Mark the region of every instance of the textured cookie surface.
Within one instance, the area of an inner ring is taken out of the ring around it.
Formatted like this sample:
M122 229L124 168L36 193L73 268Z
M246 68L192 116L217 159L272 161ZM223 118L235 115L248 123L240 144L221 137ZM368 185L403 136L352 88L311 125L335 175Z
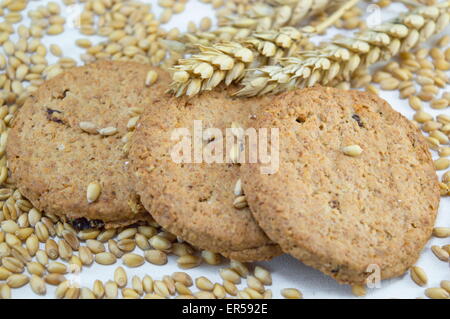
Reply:
M245 128L262 99L231 99L226 89L222 90L202 93L199 97L174 99L160 107L149 108L142 117L132 140L129 154L131 174L135 181L137 191L144 206L161 226L197 247L220 253L233 259L245 261L268 259L281 253L279 246L270 241L254 220L248 208L237 209L232 206L235 199L234 188L239 176L239 165L230 163L178 163L173 160L171 155L175 145L179 143L179 137L172 138L172 134L176 128L185 128L192 134L195 120L201 120L203 128L217 128L223 131L235 121ZM200 138L200 143L207 147L209 140Z
M271 175L261 175L258 164L247 164L242 166L242 180L249 204L257 221L271 239L279 244L285 252L333 277L341 283L365 283L369 265L378 265L382 278L401 275L413 264L431 234L439 202L439 194L437 180L430 154L422 136L410 122L378 97L357 91L345 91L329 88L312 88L285 93L277 97L273 105L258 113L256 126L280 128L279 143L280 164L278 172ZM343 154L342 147L358 144L363 150L361 155L354 157Z
M167 74L157 69L159 80L148 89L145 85L146 74L150 70L150 66L128 62L109 62L105 61L78 68L74 68L44 83L26 102L18 112L8 139L7 151L8 163L14 181L22 193L39 209L59 215L65 215L72 219L83 218L91 220L101 220L108 227L125 225L148 218L148 213L143 210L129 180L126 168L127 162L123 150L124 143L121 139L128 132L127 124L132 115L131 108L145 108L164 94L169 78ZM79 122L91 122L99 128L115 127L118 134L107 136L86 133L80 129ZM95 181L101 184L102 190L98 200L89 204L86 195L88 184Z

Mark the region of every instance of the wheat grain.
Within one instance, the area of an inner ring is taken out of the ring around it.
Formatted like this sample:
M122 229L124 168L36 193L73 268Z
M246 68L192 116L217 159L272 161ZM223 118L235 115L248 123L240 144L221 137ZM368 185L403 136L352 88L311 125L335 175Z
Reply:
M125 269L122 267L117 267L115 271L114 272L114 280L118 287L122 288L126 286L128 281L128 278Z
M446 299L450 298L450 295L445 289L441 288L429 288L425 290L425 295L430 298L433 299Z
M410 272L411 278L417 285L422 286L426 285L428 281L428 278L425 272L422 268L417 266L412 266Z
M117 284L113 281L107 281L104 287L105 295L105 297L108 299L113 299L117 298L118 294L118 288Z
M92 290L97 299L102 299L105 294L105 288L103 284L100 280L95 280L93 285L93 289Z
M284 297L287 299L302 299L303 297L302 293L297 289L293 288L284 288L286 289L282 289L281 293L283 297Z
M162 252L164 251L156 250L149 250L145 251L144 256L147 261L153 264L158 265L163 265L167 263L168 259L166 253Z
M125 265L131 268L138 267L142 265L145 261L144 257L141 256L133 253L129 253L124 255L123 254L122 260Z

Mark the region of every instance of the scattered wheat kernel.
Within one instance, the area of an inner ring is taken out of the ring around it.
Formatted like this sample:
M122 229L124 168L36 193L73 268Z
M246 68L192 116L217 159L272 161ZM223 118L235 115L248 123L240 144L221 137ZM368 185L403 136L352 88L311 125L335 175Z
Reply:
M120 232L117 237L118 240L127 239L128 239L135 236L137 232L137 230L136 228L132 228L130 227Z
M75 43L76 43L76 45L82 48L90 48L92 45L91 41L88 39L77 39Z
M240 196L236 197L233 203L234 208L238 209L242 209L249 206L248 205L246 198L246 196L244 195L242 196Z
M246 264L242 262L234 260L230 260L230 268L236 272L240 275L240 277L244 278L248 276L250 272Z
M435 245L434 244L431 248L432 251L436 257L442 261L443 261L447 262L449 259L449 253L445 250L439 246Z
M96 201L99 197L101 192L102 191L101 186L98 182L92 182L88 185L87 190L87 199L88 203L92 203Z
M143 289L145 293L152 293L153 291L153 280L151 276L147 275L145 275L142 280Z
M412 266L410 272L411 278L416 284L420 286L424 286L427 284L428 280L428 278L424 270L420 267L416 266Z
M42 277L45 273L45 267L39 263L32 261L34 262L29 262L27 265L27 269L30 274L40 276L38 277Z
M450 298L450 295L445 289L441 288L429 288L425 290L425 295L430 298L433 299L446 299Z
M265 285L271 285L272 283L272 277L269 271L259 266L256 266L254 270L254 274L256 278L257 278Z
M439 149L440 145L439 140L435 139L437 138L430 137L426 137L426 140L428 144L429 148L430 148L437 151Z
M0 299L10 299L11 297L11 290L9 286L5 284L0 284Z
M434 161L434 165L436 170L444 170L450 167L450 159L446 158L440 158Z
M166 264L168 260L167 256L163 251L157 250L148 250L144 252L144 256L147 261L153 264L158 265L162 265Z
M144 257L141 256L133 253L128 253L124 255L123 254L122 260L125 265L131 268L133 268L141 266L145 261Z
M47 284L56 286L60 284L66 280L65 276L61 274L49 274L45 276L44 279Z
M67 272L67 267L66 265L59 262L51 262L47 267L48 272L51 273L62 274L66 274Z
M181 2L176 2L172 8L174 13L177 14L178 14L184 11L185 9L185 4Z
M2 280L2 281L7 279L12 273L11 271L2 266L0 266L0 280Z
M234 283L230 281L224 280L223 282L223 286L229 295L236 296L238 292L238 289Z
M441 147L439 150L439 156L443 157L447 157L450 156L450 147Z
M179 267L187 269L196 267L201 264L201 258L197 256L191 255L183 255L177 259L177 263Z
M51 44L50 47L50 51L53 55L57 57L61 57L63 55L62 50L59 46L55 44Z
M265 290L264 286L259 279L254 276L250 275L248 276L247 277L247 286L252 289L262 294Z
M132 287L139 295L139 296L143 295L144 292L142 280L137 276L136 275L132 277Z
M361 147L358 145L349 145L351 146L346 146L342 148L343 153L346 155L354 157L361 155L363 151Z
M97 299L102 299L105 294L105 289L103 283L99 280L95 280L93 285L93 289L92 290L94 294Z
M160 23L163 24L168 23L172 17L173 12L172 9L168 8L167 8L162 11L162 12L159 19Z
M205 250L204 249L201 253L202 256L206 263L212 265L217 265L221 263L221 256L220 254Z
M195 282L196 286L201 290L208 291L212 291L214 287L213 283L210 280L203 276L199 277L195 280Z
M100 253L95 256L95 260L98 264L105 265L110 265L115 263L116 262L116 258L112 253L108 252L104 252Z
M46 289L46 285L43 279L38 276L33 274L30 279L30 285L33 292L39 295L45 295L47 290Z
M117 128L113 127L105 127L107 128L102 128L98 130L98 133L103 136L110 136L114 135L119 132L118 131Z
M117 267L115 271L114 272L114 280L116 283L118 287L122 288L126 286L128 281L126 272L124 268L122 267Z
M171 295L170 294L169 290L165 282L159 280L155 280L154 283L154 289L155 293L163 297L167 298Z
M66 280L67 281L64 281L59 284L58 285L55 292L55 297L59 299L65 298L64 297L65 295L70 286L70 281Z
M149 241L152 247L158 250L166 250L170 248L171 246L171 242L165 238L159 235L155 235L157 236L153 236Z
M220 271L219 272L222 279L237 284L241 282L241 278L239 274L234 270L230 268L223 268L225 269L220 269Z
M443 58L441 58L434 61L434 63L435 67L439 70L446 71L450 70L450 62L447 61Z
M105 247L103 243L97 240L93 239L89 239L87 240L86 241L86 247L94 254L98 254L104 252L105 252Z
M447 99L442 98L440 99L436 99L431 102L431 107L434 109L443 109L447 108L449 103Z
M438 140L440 144L448 144L449 142L449 137L445 134L442 132L438 130L432 130L434 131L430 132L430 137L434 138Z
M79 126L83 131L88 133L91 134L98 134L97 126L94 123L90 122L81 122L80 121Z
M237 294L237 298L240 299L251 299L251 297L245 290L243 291L238 291Z
M108 299L113 299L117 298L118 294L118 288L117 284L113 281L107 281L104 287L105 291L105 297Z
M136 246L136 244L135 240L130 238L125 238L127 239L123 239L118 242L117 245L122 251L126 252L130 252L134 250Z
M1 228L4 232L13 234L17 232L19 229L19 227L15 221L11 220L6 220L1 223Z
M158 78L158 74L154 70L150 70L147 74L145 82L145 85L148 87L155 83L156 82Z
M174 272L172 275L172 277L175 282L179 282L188 287L192 286L193 282L191 276L184 272Z
M294 288L286 288L281 290L281 295L287 299L301 299L303 298L302 294L298 289Z
M366 292L366 287L361 285L354 285L351 287L353 295L358 296L356 297L361 297L366 295L367 291Z
M7 278L6 283L10 288L18 288L22 287L28 283L30 279L28 276L21 274L13 274Z
M382 80L380 83L380 87L384 90L393 90L397 89L400 83L400 82L398 79L394 78L390 77L392 78L387 78Z
M64 32L64 26L61 24L52 24L54 25L50 25L47 29L47 34L50 35L58 35Z
M444 124L434 121L428 121L422 125L422 130L426 132L430 132L441 129L443 125Z
M442 176L442 182L446 183L450 183L450 170L448 171L446 171Z
M445 238L450 237L450 228L446 227L435 227L433 230L433 236L440 238Z
M96 297L93 291L90 289L86 287L82 287L80 291L80 299L96 299Z
M440 286L449 293L450 293L450 280L443 280L442 282L441 280Z
M433 118L434 117L430 114L423 111L417 111L414 115L413 119L419 123L424 123L432 120Z
M200 22L199 29L204 32L208 31L211 27L212 25L212 21L209 17L205 17L200 20Z

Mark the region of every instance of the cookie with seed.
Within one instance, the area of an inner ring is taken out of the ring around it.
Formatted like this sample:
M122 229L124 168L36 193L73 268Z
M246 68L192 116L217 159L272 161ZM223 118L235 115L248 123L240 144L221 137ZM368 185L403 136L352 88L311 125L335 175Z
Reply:
M104 61L72 69L46 82L30 96L24 105L18 112L9 135L7 149L8 163L13 181L21 192L25 196L39 209L53 214L66 216L81 228L96 226L117 227L148 219L148 214L143 209L128 177L126 168L127 162L123 139L129 131L128 122L142 110L164 95L170 77L163 71L140 63ZM153 69L159 76L158 81L148 88L145 84L147 73Z
M257 114L256 127L279 128L279 137L269 140L269 147L279 154L279 169L271 174L260 174L261 164L246 164L242 166L242 181L249 205L257 221L271 239L279 244L283 250L305 263L331 276L341 283L363 284L371 273L375 274L368 279L376 279L377 273L372 272L379 270L383 279L401 275L414 263L431 234L439 203L439 187L429 151L422 135L408 120L389 106L387 102L374 95L356 91L347 91L330 88L313 88L293 91L277 96L273 104Z
M254 220L248 207L235 208L234 204L236 200L235 186L239 179L239 165L226 160L225 142L220 147L221 133L224 141L227 128L245 127L254 121L252 116L260 104L267 102L263 98L245 99L234 99L229 97L231 89L222 88L218 90L206 92L193 98L174 98L162 105L146 109L132 138L129 155L130 165L130 172L144 206L161 226L186 241L200 248L220 253L230 258L243 261L265 260L280 254L279 246L270 241ZM195 152L194 143L199 143L203 150L216 148L218 154L223 150L222 156L216 160L208 157L195 158L196 154L207 154ZM199 128L203 128L198 135L194 134ZM188 156L178 158L182 154ZM225 162L220 163L220 158Z

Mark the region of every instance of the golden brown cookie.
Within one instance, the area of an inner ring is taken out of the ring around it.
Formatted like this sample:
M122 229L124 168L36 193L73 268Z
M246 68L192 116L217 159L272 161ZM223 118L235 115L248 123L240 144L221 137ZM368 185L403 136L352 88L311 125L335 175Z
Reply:
M185 128L192 134L195 120L201 120L203 128L218 128L223 132L235 122L244 127L253 121L251 116L264 100L259 98L251 99L233 99L229 97L229 89L222 89L205 93L193 98L174 98L160 106L148 108L143 115L132 139L129 155L131 175L136 185L136 189L144 206L161 226L190 243L200 248L220 253L230 258L243 261L266 260L280 254L279 246L270 241L254 220L248 208L238 209L232 205L236 197L234 191L235 185L239 178L239 165L230 163L178 163L173 160L172 153L180 138L171 139L175 128ZM212 142L207 137L199 141L205 146Z
M305 263L331 276L341 283L365 283L369 266L370 273L379 266L382 279L401 275L414 263L431 234L439 203L439 187L428 148L420 132L405 118L377 96L357 91L346 91L330 88L313 88L289 92L278 96L272 105L257 114L256 127L279 128L279 145L280 163L279 170L271 175L260 174L260 164L247 164L242 166L242 181L248 202L257 221L271 239L279 244L283 250ZM358 157L344 154L343 148L357 144L363 151Z
M21 192L25 196L39 209L58 215L64 215L71 219L75 219L77 226L83 227L106 224L106 227L118 227L149 218L144 210L127 175L127 161L123 148L125 143L122 139L128 131L127 124L138 109L144 109L160 98L165 92L169 77L164 71L138 63L104 61L72 69L46 82L30 96L22 108L18 112L9 135L7 148L8 164L14 181ZM87 187L92 182L98 182L101 186L101 194L96 201L89 203L87 199ZM153 70L159 74L159 80L150 87L144 86L148 70ZM98 135L98 129L109 128L111 134L116 129L116 133L109 136ZM94 124L95 128L85 128L88 132L80 128L80 122L88 122Z

